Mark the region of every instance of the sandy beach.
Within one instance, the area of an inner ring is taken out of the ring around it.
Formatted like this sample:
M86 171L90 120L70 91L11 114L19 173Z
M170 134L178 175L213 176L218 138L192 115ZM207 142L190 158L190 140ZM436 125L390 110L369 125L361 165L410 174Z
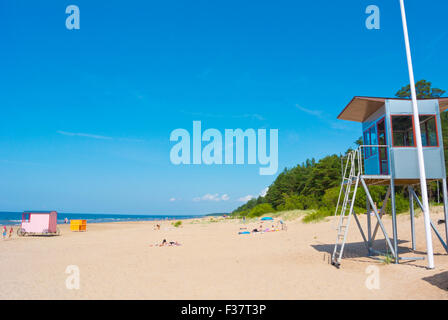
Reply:
M430 271L425 268L425 261L409 261L396 265L368 257L361 237L354 222L350 227L346 256L339 270L329 264L329 257L336 235L333 225L333 217L318 223L305 224L299 219L287 222L289 230L260 234L238 235L239 229L244 226L239 220L209 222L210 218L183 221L181 228L177 228L167 221L161 223L161 230L154 230L155 222L134 222L90 224L86 233L71 232L66 224L59 226L63 235L56 237L18 237L0 242L0 267L1 299L448 299L448 257L435 236L433 236L436 268ZM410 247L410 224L408 215L399 215L400 250L405 253ZM78 265L80 273L80 289L66 289L66 268L70 265ZM417 251L402 254L406 256L423 255L425 250L423 219L421 215L416 221L417 233ZM368 289L366 282L371 265L378 268L380 289ZM164 247L154 247L149 245L159 243L164 239L181 242L182 246ZM431 214L434 222L442 217L442 210L436 207ZM384 249L383 236L376 243L377 249ZM385 222L390 233L391 228L390 217L386 217ZM365 226L366 218L364 214L360 219ZM257 226L253 222L246 227Z

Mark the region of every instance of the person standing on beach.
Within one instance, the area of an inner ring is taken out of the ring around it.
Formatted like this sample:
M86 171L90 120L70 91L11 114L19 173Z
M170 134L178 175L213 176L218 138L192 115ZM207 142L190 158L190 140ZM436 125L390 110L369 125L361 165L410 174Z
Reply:
M12 236L13 232L13 228L11 225L9 232L9 240Z
M368 214L373 217L374 215L375 217L375 213L373 208L371 208L369 212L366 214ZM377 202L374 202L374 207L377 211L378 210L377 207Z
M286 225L282 219L280 219L279 222L281 225L281 230L286 231L287 230L287 226Z
M6 226L3 226L3 231L2 236L3 234L3 240L7 239L6 238L7 233L7 229Z

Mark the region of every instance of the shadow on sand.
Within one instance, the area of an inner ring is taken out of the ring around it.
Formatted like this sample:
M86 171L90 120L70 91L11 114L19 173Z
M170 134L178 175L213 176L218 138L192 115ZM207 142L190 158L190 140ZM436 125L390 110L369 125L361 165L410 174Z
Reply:
M426 281L432 285L437 287L443 290L448 291L448 271L444 271L435 275L423 278L421 279L425 281Z
M344 249L344 258L362 258L368 256L367 248L364 242L356 242L352 243L346 243ZM315 245L311 245L315 250L332 255L334 248L334 244L319 244ZM387 246L384 239L379 239L374 241L373 245L373 249L383 252L387 252ZM398 242L400 255L408 253L413 252L410 248L403 246L399 246L404 243L408 243L408 241L400 240Z

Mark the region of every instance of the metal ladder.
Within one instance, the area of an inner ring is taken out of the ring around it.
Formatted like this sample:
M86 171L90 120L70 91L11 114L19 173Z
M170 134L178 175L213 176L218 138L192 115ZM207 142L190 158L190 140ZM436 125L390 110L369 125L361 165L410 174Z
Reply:
M351 152L348 155L340 190L337 206L335 212L335 216L339 215L337 229L337 236L331 260L331 264L339 268L342 259L344 248L346 242L348 230L353 212L355 200L360 178L361 168L360 148L356 150Z

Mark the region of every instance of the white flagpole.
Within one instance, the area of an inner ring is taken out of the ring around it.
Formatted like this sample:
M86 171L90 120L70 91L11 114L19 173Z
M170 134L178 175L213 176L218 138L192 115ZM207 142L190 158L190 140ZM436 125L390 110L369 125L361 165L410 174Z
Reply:
M428 268L433 269L434 267L434 261L432 239L429 211L429 207L427 189L425 168L424 161L422 142L418 108L417 99L414 76L410 46L409 39L406 16L404 2L404 0L400 0L401 11L406 49L409 73L411 94L412 94L412 100L414 119L414 125L416 133L416 140L420 180L424 217L426 236Z

